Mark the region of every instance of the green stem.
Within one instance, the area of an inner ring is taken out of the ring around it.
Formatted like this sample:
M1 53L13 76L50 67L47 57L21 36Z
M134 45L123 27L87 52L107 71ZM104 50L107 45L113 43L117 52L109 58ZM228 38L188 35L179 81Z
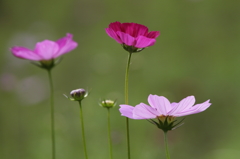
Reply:
M112 145L111 134L110 121L110 108L107 108L108 112L108 133L109 147L109 153L110 159L114 158L111 156L113 156L112 153Z
M80 118L82 130L82 137L84 149L85 157L85 159L88 159L87 151L86 144L85 135L84 126L83 117L82 108L81 101L79 101L80 111Z
M125 81L125 104L128 104L128 84L129 72L131 57L132 53L130 51L129 54L126 68ZM129 127L129 120L130 119L126 118L126 123L127 139L127 145L128 159L130 159L130 142Z
M168 142L167 135L167 131L164 131L164 138L165 144L166 158L169 159L170 159L170 157L168 147Z
M54 116L54 94L53 83L52 78L51 71L49 68L48 72L50 87L50 97L51 113L51 129L52 145L52 159L55 159L56 158L55 155L56 157L55 152L55 131Z

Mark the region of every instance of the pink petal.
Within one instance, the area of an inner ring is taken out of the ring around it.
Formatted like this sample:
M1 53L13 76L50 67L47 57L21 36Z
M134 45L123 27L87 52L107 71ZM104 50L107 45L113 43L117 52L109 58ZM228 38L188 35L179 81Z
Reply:
M169 113L169 115L171 115L175 116L176 113L177 115L177 113L189 110L194 104L195 102L195 97L193 96L189 96L185 98L180 101L177 106L174 107Z
M136 38L136 42L135 47L139 48L143 48L151 46L155 44L156 40L155 39L149 38L142 36L140 36Z
M117 21L118 22L110 23L108 28L113 30L114 32L121 31L122 31L121 27L121 23Z
M132 36L132 37L136 37L135 38L139 36L144 36L148 34L148 28L145 26L140 24L134 23L124 23L123 22L122 27L124 31L122 31Z
M151 38L152 38L156 39L160 34L160 32L158 31L151 31L151 33L150 31L146 37Z
M118 43L123 44L123 42L122 41L114 30L110 28L107 28L105 29L107 34L112 38L116 40Z
M135 108L133 110L133 118L136 119L150 119L155 118L159 115L156 109L153 108L143 103L138 104L140 105L135 106Z
M203 111L207 109L207 108L212 104L208 102L211 100L208 100L202 103L198 104L197 104L190 108L189 110L193 111L198 113Z
M178 106L178 103L174 102L171 103L172 108Z
M171 109L172 108L171 104L168 99L163 96L152 95L150 94L148 98L148 101L151 106L151 107L155 108L158 112L159 116L162 115L168 115L168 113Z
M198 104L185 111L176 113L175 117L176 116L180 117L178 116L184 116L194 114L199 113L206 110L206 109L212 104L208 102L211 100L208 100L203 103L199 104Z
M49 40L45 40L41 42L39 42L37 43L35 48L34 52L39 55L42 59L40 60L47 60L54 59L55 57L54 55L58 52L59 48L58 44L55 42Z
M14 46L16 47L12 47L11 49L11 53L12 51L13 55L19 58L28 59L28 60L39 61L43 59L37 54L32 51L32 50L22 47Z
M133 23L122 23L121 26L121 32L123 32L127 34L130 34L131 36L131 32L132 33L134 28L132 26Z
M131 36L128 34L121 32L118 31L117 34L121 40L122 42L123 43L129 46L134 46L135 44L135 38Z
M120 107L119 111L120 111L122 116L125 116L129 118L134 119L133 116L133 111L134 107L127 105L120 105Z
M59 46L59 51L55 54L53 55L54 57L55 58L63 54L71 51L77 47L79 45L74 41L72 39L73 35L68 33L66 36L67 37L64 37L56 41L56 42Z

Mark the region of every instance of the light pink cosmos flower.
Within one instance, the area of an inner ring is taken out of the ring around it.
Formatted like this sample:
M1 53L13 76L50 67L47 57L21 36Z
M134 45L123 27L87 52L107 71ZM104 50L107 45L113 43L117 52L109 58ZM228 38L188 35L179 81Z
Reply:
M150 94L148 98L148 103L151 105L149 106L143 103L141 103L134 107L127 105L120 105L121 108L119 109L121 113L122 116L125 116L132 119L149 119L167 117L173 118L178 117L194 114L199 113L207 109L207 108L212 104L208 102L211 100L208 100L200 104L198 104L194 105L195 101L195 97L193 96L189 96L183 99L178 103L170 103L168 99L163 96L152 95Z
M35 47L34 50L31 50L27 48L19 46L16 46L11 48L11 53L12 51L13 55L19 58L31 60L35 61L50 60L54 59L65 53L69 52L77 47L79 45L74 41L72 39L73 35L68 33L66 36L56 41L45 40L41 42L38 42Z
M156 40L156 39L160 34L160 32L158 31L153 31L149 32L147 27L143 25L135 23L127 23L113 22L115 23L110 23L109 27L107 28L106 29L107 34L112 38L116 40L118 43L136 48L143 48L151 46L155 44Z

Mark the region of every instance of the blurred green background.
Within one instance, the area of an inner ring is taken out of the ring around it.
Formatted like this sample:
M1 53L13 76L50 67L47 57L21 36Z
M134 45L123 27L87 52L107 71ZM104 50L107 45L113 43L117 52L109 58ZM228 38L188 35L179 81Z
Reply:
M107 124L107 111L98 105L99 98L106 98L117 99L119 104L124 103L124 76L127 57L127 52L116 42L105 34L105 28L114 21L139 23L148 26L151 31L160 31L161 33L155 45L133 55L130 73L129 104L135 105L141 102L147 103L148 94L154 94L166 96L169 100L177 102L188 95L195 95L198 104L211 99L212 106L202 113L186 117L183 126L169 133L169 145L172 159L224 159L228 158L235 159L240 158L240 130L239 126L240 94L240 0L150 0L123 0L119 1L113 0L43 0L39 1L25 0L0 0L0 94L0 159L51 159L50 118L49 91L47 74L45 70L39 69L26 60L17 59L10 53L9 48L16 45L33 48L36 42L47 39L54 40L64 37L66 33L72 33L79 46L72 52L63 56L63 61L53 69L53 75L55 94L57 159L73 159L84 158L79 117L79 108L77 103L68 101L62 94L68 94L72 90L78 88L84 88L91 91L89 96L83 102L83 107L86 129L87 146L90 159L108 159ZM132 159L156 159L165 158L163 137L163 132L144 120L130 120ZM126 158L125 118L120 116L118 106L111 110L112 120L113 155L115 159Z

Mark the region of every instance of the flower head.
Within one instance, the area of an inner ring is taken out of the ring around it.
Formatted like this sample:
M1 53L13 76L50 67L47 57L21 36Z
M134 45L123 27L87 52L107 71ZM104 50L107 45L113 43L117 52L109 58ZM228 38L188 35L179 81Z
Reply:
M46 61L54 59L65 53L69 52L77 47L78 44L74 41L72 39L73 35L68 33L66 36L56 41L45 40L41 42L38 42L33 50L31 50L27 48L19 46L16 46L11 48L11 53L12 51L13 55L19 58L26 59L34 61Z
M147 27L143 25L135 23L127 23L113 22L115 23L110 23L108 28L106 28L106 31L109 36L114 39L123 46L125 50L132 53L134 52L138 52L142 50L147 47L154 45L156 41L156 39L160 34L160 32L158 31L153 31L149 32Z
M167 129L171 129L175 126L172 125L174 121L175 117L179 117L194 114L199 113L207 109L207 108L212 104L208 102L211 100L208 100L202 103L194 105L195 101L195 97L193 96L189 96L183 99L178 103L170 103L168 99L163 96L152 95L150 94L148 98L148 102L151 106L145 105L147 104L141 103L139 104L134 107L127 105L120 105L121 108L119 109L121 113L122 116L125 116L132 119L150 119L157 118L160 123L160 126L166 126L164 127L171 125L171 127ZM150 121L152 122L158 126L159 126L155 121L151 120Z

